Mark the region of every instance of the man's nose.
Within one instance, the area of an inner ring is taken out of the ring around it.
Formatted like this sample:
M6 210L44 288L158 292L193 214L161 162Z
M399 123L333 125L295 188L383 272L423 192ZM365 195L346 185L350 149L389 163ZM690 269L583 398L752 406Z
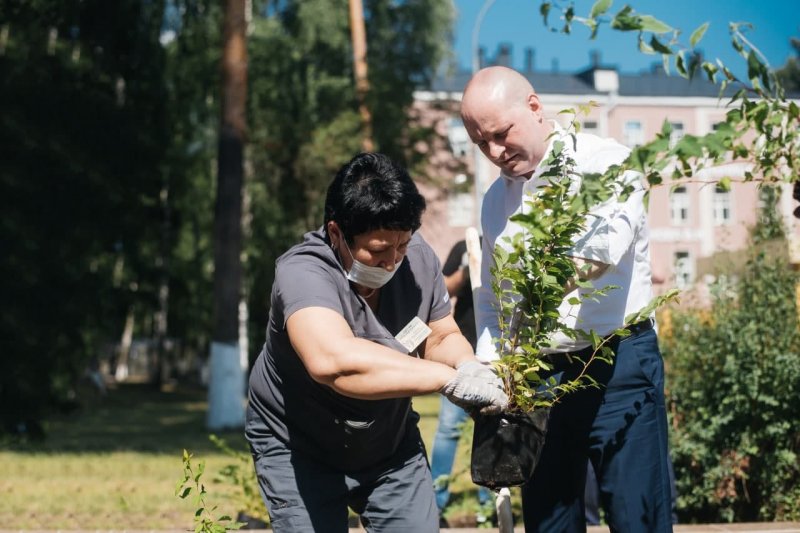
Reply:
M488 145L488 154L491 158L496 159L500 158L504 151L504 147L498 143L490 142Z

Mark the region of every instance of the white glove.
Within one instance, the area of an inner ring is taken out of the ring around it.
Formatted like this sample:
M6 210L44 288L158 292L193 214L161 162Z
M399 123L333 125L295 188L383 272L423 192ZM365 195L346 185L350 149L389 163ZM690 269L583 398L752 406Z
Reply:
M481 408L481 414L496 414L501 412L508 406L508 397L504 391L502 382L496 374L488 367L476 361L469 361L458 365L456 376L441 388L441 393L453 403L463 408Z

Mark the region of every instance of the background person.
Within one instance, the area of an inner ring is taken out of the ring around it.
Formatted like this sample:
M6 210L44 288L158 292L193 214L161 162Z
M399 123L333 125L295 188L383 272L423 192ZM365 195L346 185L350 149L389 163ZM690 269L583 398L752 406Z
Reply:
M260 488L275 531L347 532L348 506L360 515L367 531L438 531L438 516L426 454L409 396L441 392L458 405L499 410L508 402L496 374L476 361L471 347L454 322L439 265L432 249L416 233L426 203L406 171L381 154L358 154L338 172L327 191L324 227L310 233L277 260L266 343L251 372L246 428Z
M451 402L444 395L441 400L436 432L434 438L431 459L431 470L436 498L436 503L440 513L444 510L450 498L449 484L455 457L464 424L468 416L465 410ZM474 351L476 342L476 332L472 291L468 265L466 240L460 240L451 249L442 269L445 285L450 296L456 298L453 314L454 320ZM490 491L484 487L478 487L478 501L481 508L478 514L478 521L486 520L483 508L490 500ZM448 524L442 517L440 523L443 527Z
M616 353L612 364L593 363L587 372L601 385L566 395L550 412L548 432L539 462L531 480L522 488L525 531L585 531L584 498L587 458L591 460L599 485L601 503L612 531L649 532L671 531L666 418L663 366L652 317L629 327L632 334L624 339L612 337L607 344ZM585 173L601 173L625 159L630 151L615 141L577 133L577 148L557 124L545 119L541 102L527 78L506 67L490 67L477 72L465 88L461 108L462 120L471 139L502 172L486 193L482 209L483 247L481 286L476 307L478 330L477 356L486 360L499 357L492 339L499 337L490 269L494 247L521 229L508 218L521 210L524 196L546 184L544 160L557 138L563 139L564 156L574 161L576 174L570 177L574 191ZM611 200L592 209L591 227L573 246L574 260L595 287L618 286L601 298L570 305L567 299L580 295L570 290L559 310L562 324L606 336L624 325L624 317L645 307L652 298L648 232L640 175L624 175L636 189L625 202ZM568 353L586 362L592 351L588 342L565 337L553 339L556 344L551 360L564 379L575 379L584 365L560 354Z

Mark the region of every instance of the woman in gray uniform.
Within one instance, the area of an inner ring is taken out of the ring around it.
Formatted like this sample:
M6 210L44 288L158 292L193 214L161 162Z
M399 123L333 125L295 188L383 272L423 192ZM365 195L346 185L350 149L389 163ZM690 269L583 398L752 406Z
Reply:
M499 380L490 369L478 363L450 313L450 303L435 253L416 232L426 203L406 171L381 154L362 153L340 169L327 191L324 227L310 233L277 260L266 343L251 372L246 434L250 443L261 490L276 532L347 532L348 506L358 513L367 531L425 532L438 530L438 514L424 447L417 426L418 416L411 408L410 396L440 392L461 407L499 411L508 402Z

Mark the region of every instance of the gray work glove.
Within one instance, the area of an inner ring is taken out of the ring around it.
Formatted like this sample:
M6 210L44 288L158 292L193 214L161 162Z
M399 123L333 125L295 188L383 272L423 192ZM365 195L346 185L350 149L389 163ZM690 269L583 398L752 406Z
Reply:
M468 361L457 366L457 373L455 377L445 384L441 391L444 396L454 404L466 409L480 409L481 414L498 414L506 408L508 403L508 397L504 391L502 382L492 369L476 361Z

